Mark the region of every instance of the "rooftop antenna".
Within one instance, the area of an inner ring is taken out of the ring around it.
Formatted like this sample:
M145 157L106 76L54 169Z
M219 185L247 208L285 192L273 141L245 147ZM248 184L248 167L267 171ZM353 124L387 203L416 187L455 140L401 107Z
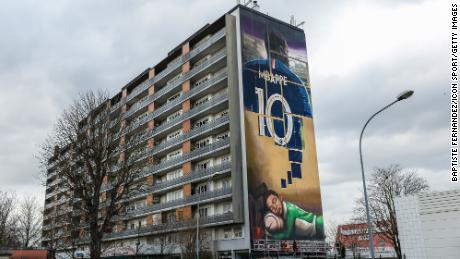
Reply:
M255 9L253 10L259 11L260 7L258 4L258 1L254 0L244 0L242 4L242 5L247 7L248 6L251 4L252 4L250 8ZM236 1L238 2L236 3L241 4L241 1L239 0Z
M252 1L252 9L257 10L255 11L259 11L260 7L258 4L258 1L254 1L256 0Z
M296 27L300 27L304 25L305 23L305 21L302 21L298 23L295 18L294 15L291 15L290 20L290 25L292 25Z

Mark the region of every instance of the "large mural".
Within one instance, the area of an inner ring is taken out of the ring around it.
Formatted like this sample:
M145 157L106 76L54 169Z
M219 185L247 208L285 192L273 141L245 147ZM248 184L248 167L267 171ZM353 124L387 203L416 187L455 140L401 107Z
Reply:
M303 31L246 10L240 10L240 23L242 44L244 123L246 146L251 242L254 247L259 241L276 240L285 241L324 240L324 229L313 123L305 36Z

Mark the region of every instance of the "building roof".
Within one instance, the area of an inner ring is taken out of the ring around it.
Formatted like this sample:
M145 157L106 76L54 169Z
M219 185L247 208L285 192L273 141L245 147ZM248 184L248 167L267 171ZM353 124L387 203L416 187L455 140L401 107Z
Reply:
M38 249L40 250L34 249L29 250L23 249L25 250L12 250L10 251L11 253L10 259L47 259L48 255L48 250L42 249Z

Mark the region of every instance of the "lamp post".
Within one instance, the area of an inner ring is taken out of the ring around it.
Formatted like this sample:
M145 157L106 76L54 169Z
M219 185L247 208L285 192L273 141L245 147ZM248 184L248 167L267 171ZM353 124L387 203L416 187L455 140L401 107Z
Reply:
M371 221L371 215L370 215L368 199L364 169L362 151L362 139L365 129L370 122L374 117L388 108L394 104L398 102L406 99L412 96L414 92L413 90L406 90L397 96L396 100L382 108L371 116L366 122L361 132L359 140L359 149L360 159L362 178L364 193L365 203L367 218L368 229L369 241L370 254L372 259L375 259L375 255L373 237L373 229Z
M197 216L196 235L196 257L197 259L201 258L199 256L200 251L199 246L200 248L199 233L199 227L200 215L200 211L201 195L200 193L199 199L197 205ZM210 178L209 177L205 184L211 183L209 182L217 176L224 174L226 172L217 172L213 174L212 174Z

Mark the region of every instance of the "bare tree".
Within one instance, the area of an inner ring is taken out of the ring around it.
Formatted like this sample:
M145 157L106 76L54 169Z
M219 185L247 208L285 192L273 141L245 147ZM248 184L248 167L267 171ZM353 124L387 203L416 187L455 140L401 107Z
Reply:
M6 192L0 191L0 247L4 247L17 246L19 243L16 233L16 225L17 219L14 211L16 199L14 194L10 192Z
M338 225L336 221L331 219L329 219L326 223L325 229L326 241L329 244L334 245L336 242L337 235L338 229Z
M39 243L41 235L42 218L39 206L36 197L25 197L21 203L18 210L18 233L22 247L36 246Z
M186 230L181 231L180 235L177 235L178 239L177 241L181 250L182 255L181 258L186 259L192 259L196 258L196 229L191 228ZM210 247L211 238L210 237L209 232L205 231L201 231L199 235L199 240L200 258L213 258Z
M154 243L156 248L157 246L160 258L169 258L176 248L176 242L172 242L171 243L172 239L177 239L177 236L174 234L161 234L156 237Z
M75 217L80 217L81 223L87 223L86 228L89 235L89 243L91 258L100 258L103 234L113 227L116 216L122 214L125 209L124 201L128 196L133 188L133 183L137 176L141 165L138 161L139 155L135 150L135 145L127 146L123 135L125 123L121 116L115 116L111 114L110 103L107 93L90 91L80 95L69 108L65 110L58 120L54 131L42 146L42 152L39 156L43 166L47 168L50 161L55 165L53 169L63 181L63 186L68 189L68 195L74 199L73 210L78 212ZM82 231L75 231L76 234ZM124 151L119 153L118 150Z
M58 210L55 210L47 216L51 218L51 222L47 224L48 230L42 232L42 239L47 240L46 245L51 253L51 258L55 258L55 253L57 250L61 251L67 251L68 257L72 257L74 244L75 240L69 238L71 230L71 217L66 215L60 216L58 214Z
M401 167L397 165L393 165L386 168L378 168L374 170L368 182L369 202L370 211L373 221L375 227L375 231L380 233L386 238L391 241L399 259L402 258L399 235L398 231L394 201L396 197L411 195L417 194L421 192L427 191L429 187L426 180L417 175L416 171L411 170L403 171ZM356 205L354 209L355 219L363 223L366 218L364 198L362 197L356 201Z

